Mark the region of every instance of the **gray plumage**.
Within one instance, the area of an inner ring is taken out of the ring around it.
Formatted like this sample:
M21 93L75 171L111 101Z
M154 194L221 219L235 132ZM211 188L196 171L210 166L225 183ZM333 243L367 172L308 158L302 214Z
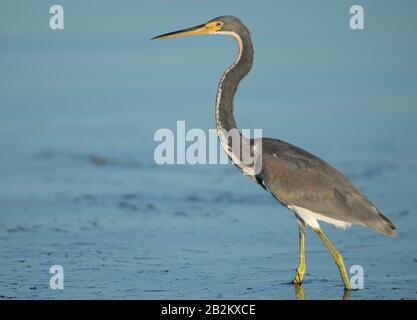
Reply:
M371 227L377 231L389 236L395 236L395 226L359 191L355 187L349 179L334 168L319 158L304 150L280 140L264 138L262 142L263 147L262 158L263 163L260 178L271 193L284 205L295 205L343 222Z
M318 221L328 222L340 227L346 227L352 224L368 226L385 235L392 236L396 234L395 227L361 192L357 190L349 179L327 163L307 151L280 140L267 138L247 139L237 128L233 113L233 99L240 81L247 75L253 65L253 47L249 31L238 18L231 16L222 16L211 20L207 23L154 37L153 39L163 39L202 34L220 34L232 36L236 39L238 46L238 54L235 63L226 69L219 83L216 98L216 127L220 142L226 154L240 170L271 193L281 203L294 212L297 219L299 230L299 261L293 281L297 292L302 296L301 284L306 273L305 252L305 225L311 226L322 241L331 254L338 268L345 287L345 293L351 290L351 285L343 258L321 229Z
M324 161L310 153L293 145L277 139L262 138L262 169L259 175L251 178L259 183L273 195L278 201L286 206L298 206L330 218L348 223L370 227L385 235L392 236L396 234L395 227L352 183L349 179ZM221 16L211 21L224 21L222 31L235 33L238 37L239 51L239 57L235 64L227 69L220 82L218 90L219 94L216 103L216 122L218 129L224 129L228 131L237 127L233 114L233 98L240 81L250 71L253 61L253 48L249 31L238 18L230 16Z

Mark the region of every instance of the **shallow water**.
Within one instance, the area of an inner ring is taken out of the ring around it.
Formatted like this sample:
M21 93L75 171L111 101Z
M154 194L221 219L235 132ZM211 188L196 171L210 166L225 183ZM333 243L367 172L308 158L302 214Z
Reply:
M66 29L60 34L47 29L48 2L9 1L0 12L0 113L0 298L163 299L191 298L248 299L295 299L296 293L290 282L297 266L298 232L293 215L231 165L157 166L153 159L155 129L174 128L177 120L187 120L187 128L201 128L206 131L214 126L213 100L217 82L224 67L233 60L234 43L228 39L204 37L188 41L151 43L147 40L153 35L196 23L218 14L220 10L189 8L183 3L161 10L161 3L142 5L134 1L128 2L129 11L110 2L61 1L66 11ZM415 299L417 295L417 222L415 210L417 203L417 108L417 52L414 40L416 4L409 1L403 8L368 3L370 28L357 36L337 22L346 18L346 4L317 6L305 1L284 1L279 8L272 2L261 8L244 5L235 13L249 22L255 42L256 61L253 72L242 84L236 102L236 117L241 128L262 128L266 136L279 137L312 151L346 173L397 226L397 238L386 238L369 229L354 227L344 231L323 225L327 235L344 255L347 266L361 265L365 273L364 289L350 293L350 299ZM306 299L343 299L343 288L338 272L329 254L314 233L308 230L306 243L308 272L303 286ZM65 290L49 290L49 267L55 264L63 265L65 274ZM278 11L287 13L277 23L283 34L272 34L269 23ZM383 19L389 13L395 23L388 30ZM225 12L233 12L233 6L219 3ZM321 12L331 19L315 19ZM305 25L318 23L317 27L306 30ZM361 50L348 50L357 45ZM289 20L294 27L287 30Z
M294 288L287 283L293 275L297 260L297 228L293 217L271 197L241 176L233 167L217 168L184 167L160 168L144 163L139 167L95 163L87 156L46 153L42 156L23 158L18 168L26 171L25 180L19 183L7 181L10 190L26 190L2 199L1 238L1 255L4 260L0 268L2 297L12 298L236 298L291 299L295 297ZM367 192L385 211L398 227L399 236L391 240L366 229L357 227L344 231L328 227L328 235L344 254L347 266L359 264L365 269L365 289L353 292L350 298L415 298L417 256L414 231L415 219L412 209L416 203L415 198L406 196L415 180L402 190L399 182L415 173L415 166L401 164L392 161L388 164L373 162L373 166L381 168L377 175L370 177L366 172L367 165L361 162L344 165L359 185L369 186ZM308 272L304 286L306 299L342 299L343 293L338 273L328 253L311 231L307 235L307 256ZM63 265L65 272L65 289L60 292L48 289L49 267L54 264ZM392 204L391 197L402 198L400 204ZM119 158L121 164L127 162L126 158ZM178 178L187 182L178 185ZM59 168L52 175L51 168Z

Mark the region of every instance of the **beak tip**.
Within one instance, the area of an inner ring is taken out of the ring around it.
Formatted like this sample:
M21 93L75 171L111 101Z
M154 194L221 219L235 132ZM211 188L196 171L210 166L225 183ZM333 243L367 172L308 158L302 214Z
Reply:
M207 30L205 30L206 25L202 24L197 26L180 30L163 34L154 37L149 40L162 40L177 37L187 36L195 34L208 34Z
M164 39L164 35L159 35L157 36L153 37L149 40L163 40Z

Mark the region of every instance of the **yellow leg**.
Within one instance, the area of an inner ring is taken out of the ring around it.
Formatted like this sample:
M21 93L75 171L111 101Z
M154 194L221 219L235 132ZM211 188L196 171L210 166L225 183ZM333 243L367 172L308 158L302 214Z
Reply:
M306 271L305 254L305 235L304 228L299 227L299 262L298 267L296 271L295 277L293 282L296 284L301 284L303 278Z
M332 255L338 268L342 278L346 290L351 290L349 278L348 278L345 266L342 255L339 253L326 236L323 231L319 228L315 229L314 229Z

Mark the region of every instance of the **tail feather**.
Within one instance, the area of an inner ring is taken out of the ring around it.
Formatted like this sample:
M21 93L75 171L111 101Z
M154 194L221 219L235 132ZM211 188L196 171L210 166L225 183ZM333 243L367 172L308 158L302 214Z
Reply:
M381 211L376 208L372 209L376 210L379 218L377 221L373 221L372 225L368 225L373 228L377 231L383 234L391 237L395 237L397 234L396 228L392 222L387 218L385 217Z

